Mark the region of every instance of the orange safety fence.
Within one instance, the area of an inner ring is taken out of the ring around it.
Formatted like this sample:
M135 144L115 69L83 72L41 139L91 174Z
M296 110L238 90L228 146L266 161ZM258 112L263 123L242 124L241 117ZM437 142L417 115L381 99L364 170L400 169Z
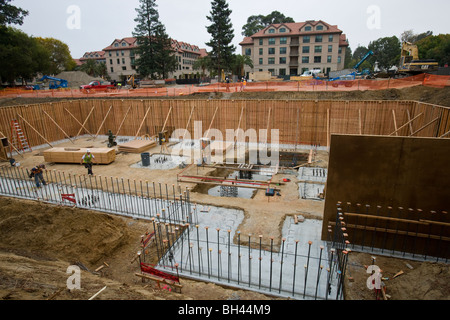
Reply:
M301 91L346 91L369 90L398 89L416 86L420 85L441 88L450 86L450 76L446 76L426 74L417 75L398 79L393 78L383 79L374 79L340 80L332 81L312 79L296 81L279 81L247 82L245 87L239 83L218 83L206 85L182 85L157 88L147 88L129 89L123 88L104 91L87 91L76 89L34 90L28 90L20 88L7 88L0 91L0 98L12 97L35 98L46 98L50 97L61 98L110 97L171 97L187 95L195 93L230 92L230 93L243 91L250 92L288 91L290 92Z

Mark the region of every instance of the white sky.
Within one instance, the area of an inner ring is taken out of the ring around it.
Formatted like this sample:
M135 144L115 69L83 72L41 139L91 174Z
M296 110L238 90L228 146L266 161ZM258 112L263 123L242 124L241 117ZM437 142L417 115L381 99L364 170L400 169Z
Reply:
M346 34L353 51L358 45L368 46L369 42L385 36L400 36L403 31L412 29L416 34L431 30L434 35L450 32L450 0L411 0L407 1L399 0L307 0L228 0L229 7L232 11L231 18L235 35L233 43L237 48L237 53L242 53L239 44L243 39L242 28L250 15L266 15L276 10L298 22L309 20L322 20L330 24L338 26ZM110 45L115 39L131 36L136 24L134 20L137 15L135 10L139 5L139 0L13 0L11 4L30 11L22 26L15 26L30 35L38 37L51 37L61 40L69 46L73 58L80 58L86 51L98 51ZM205 44L211 37L206 28L210 23L206 18L210 13L212 0L156 0L158 12L169 36L174 39L209 49ZM67 23L73 17L74 11L67 12L71 6L79 7L79 29L68 28Z

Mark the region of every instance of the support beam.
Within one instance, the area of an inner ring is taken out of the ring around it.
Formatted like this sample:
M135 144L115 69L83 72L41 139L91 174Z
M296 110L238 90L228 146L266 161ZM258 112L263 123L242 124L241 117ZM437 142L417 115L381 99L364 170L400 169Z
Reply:
M25 119L19 114L17 112L17 114L24 122L30 126L30 128L34 130L45 142L53 148L53 147L49 141L36 129Z
M86 130L86 132L93 137L95 136L86 129L88 128L85 128L83 124L79 121L78 120L68 109L64 107L64 109L74 120Z
M410 136L412 136L418 133L433 123L440 119L440 117L438 117L436 118L425 125L423 126L419 129L411 134Z
M149 106L141 123L140 124L140 125L135 135L135 139L137 138L142 127L147 117L150 110L150 106Z
M442 138L443 138L449 135L450 135L450 131L449 131L444 134L439 137Z
M214 121L215 117L219 107L219 104L216 108L211 121L208 129L205 135L205 138L208 138L209 133L212 125Z
M74 144L74 142L70 137L56 122L45 110L42 110L43 113L47 115L52 122L59 128L70 141Z
M131 110L132 105L131 104L127 111L124 117L121 122L121 124L120 124L118 129L116 133L116 136L118 136L121 129L128 115L130 110Z
M95 138L97 137L103 126L109 114L112 109L112 107L111 105L107 113L100 126L95 136Z
M186 133L187 133L191 119L195 108L195 105L194 105L191 110L191 111L186 127L182 140L183 141L184 141ZM191 137L192 139L192 136Z
M168 113L163 126L161 132L164 132L164 130L166 126L170 113L171 114L173 107L174 106L171 106Z
M409 126L411 136L413 134L412 121L409 121ZM405 111L407 112L408 120L409 120L411 119L410 114L408 109Z
M82 126L78 132L76 136L79 136L82 130L85 126L85 125L92 114L95 108L95 105L91 110L90 112L86 118L83 124L82 125Z
M424 114L422 113L421 113L415 117L414 118L410 120L406 123L390 134L388 135L391 136L399 131L410 124L412 122Z
M396 118L395 112L396 111L392 110L393 118L395 133L397 137L398 135L398 131L397 127Z

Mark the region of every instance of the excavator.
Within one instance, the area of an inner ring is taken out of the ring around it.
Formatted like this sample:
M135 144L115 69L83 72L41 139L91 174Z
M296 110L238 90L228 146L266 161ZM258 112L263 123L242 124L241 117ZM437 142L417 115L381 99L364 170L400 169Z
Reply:
M428 59L423 60L419 59L419 54L417 46L409 42L403 42L402 46L399 66L398 73L405 75L413 75L423 73L433 72L438 70L438 63L436 60Z

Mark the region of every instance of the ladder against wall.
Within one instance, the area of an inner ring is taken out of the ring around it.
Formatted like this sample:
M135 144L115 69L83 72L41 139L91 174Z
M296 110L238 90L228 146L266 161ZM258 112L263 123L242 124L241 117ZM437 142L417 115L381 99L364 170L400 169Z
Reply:
M28 151L32 151L31 147L29 145L26 137L25 134L17 120L13 119L11 122L11 149L13 148L17 151L27 152Z

